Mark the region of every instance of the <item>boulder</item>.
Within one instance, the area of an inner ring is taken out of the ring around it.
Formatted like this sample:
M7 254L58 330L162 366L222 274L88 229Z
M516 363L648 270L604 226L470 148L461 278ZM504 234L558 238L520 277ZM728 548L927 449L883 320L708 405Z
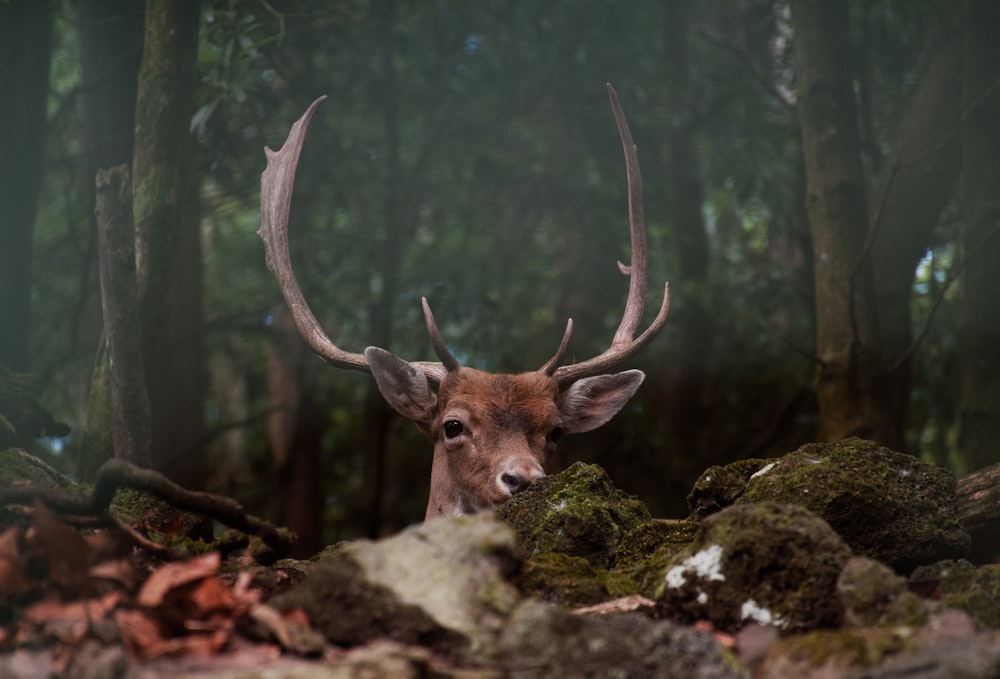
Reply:
M662 677L684 677L688 679L733 679L750 677L737 659L719 645L710 634L666 620L653 620L641 614L629 613L593 618L572 614L559 607L526 599L513 614L500 641L500 650L506 667L519 679L546 679L550 677L565 679L591 679L628 677L632 679L654 679Z
M626 534L650 520L649 511L639 500L616 488L600 466L577 462L559 474L543 477L502 505L497 511L498 517L510 524L516 532L518 540L528 555L546 552L555 552L584 558L595 568L610 568L614 563L619 543Z
M735 631L750 622L772 625L788 633L835 625L841 620L835 585L842 568L850 556L850 549L825 521L801 506L763 503L730 507L705 519L700 533L693 543L670 558L661 571L660 609L666 615L684 622L707 620L720 630Z
M719 507L735 504L770 502L803 505L822 517L839 533L855 553L873 558L905 574L920 565L963 555L969 548L970 538L958 522L954 477L949 471L862 439L852 438L834 443L807 444L781 458L738 462L728 468L713 468L705 472L695 485L688 499L694 517L701 518Z
M299 607L307 613L313 625L335 644L350 646L381 639L424 646L446 655L487 654L507 617L521 598L511 579L521 566L512 530L487 513L469 517L450 517L433 520L381 541L357 540L327 553L300 585L272 602L277 607Z

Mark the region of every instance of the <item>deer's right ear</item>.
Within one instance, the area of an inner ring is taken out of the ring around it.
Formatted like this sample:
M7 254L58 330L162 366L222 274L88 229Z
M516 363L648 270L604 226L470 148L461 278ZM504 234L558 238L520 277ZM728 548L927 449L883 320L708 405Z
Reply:
M419 369L390 352L377 347L367 347L364 352L372 374L383 397L396 411L417 423L422 430L427 429L433 417L437 399L436 394L431 390L425 374Z

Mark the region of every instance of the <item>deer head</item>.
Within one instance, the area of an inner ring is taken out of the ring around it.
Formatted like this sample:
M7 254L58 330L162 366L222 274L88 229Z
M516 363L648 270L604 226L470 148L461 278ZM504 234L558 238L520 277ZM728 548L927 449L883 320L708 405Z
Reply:
M278 153L266 147L267 167L261 176L261 226L258 234L265 243L267 265L277 279L300 333L322 359L337 367L371 372L383 397L397 411L414 422L434 443L430 494L425 518L473 513L496 506L545 474L546 463L562 434L590 431L609 421L635 393L645 376L640 370L604 373L634 355L664 327L669 307L669 285L665 285L663 302L654 321L637 337L646 291L646 238L643 211L641 175L631 135L615 91L609 84L608 91L623 147L626 162L632 265L617 264L630 281L624 314L608 349L592 359L561 366L574 327L570 318L556 354L536 371L513 375L488 373L459 365L443 341L426 298L422 302L427 331L440 362L408 362L383 349L369 346L362 354L343 351L326 336L305 300L291 268L288 240L288 219L296 169L308 126L324 96L317 99L294 125Z

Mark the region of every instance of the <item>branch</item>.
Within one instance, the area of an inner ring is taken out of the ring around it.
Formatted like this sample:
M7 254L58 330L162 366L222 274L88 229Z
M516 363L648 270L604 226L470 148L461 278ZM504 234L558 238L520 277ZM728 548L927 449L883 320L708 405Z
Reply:
M963 259L953 267L935 299L930 309L920 332L903 352L891 365L888 370L890 373L898 369L915 351L928 334L932 321L950 286L956 281L963 270L974 257L983 250L983 246L1000 230L1000 221L998 221L977 241L970 251L965 252Z
M229 527L259 538L274 552L267 557L279 558L290 552L297 539L293 533L247 513L240 503L230 498L210 493L188 490L174 483L155 470L141 468L123 460L109 460L98 471L93 491L90 497L74 496L32 485L12 486L0 489L0 505L29 505L37 498L56 514L98 514L106 512L116 492L122 488L129 488L149 493L178 509L198 513L218 521Z

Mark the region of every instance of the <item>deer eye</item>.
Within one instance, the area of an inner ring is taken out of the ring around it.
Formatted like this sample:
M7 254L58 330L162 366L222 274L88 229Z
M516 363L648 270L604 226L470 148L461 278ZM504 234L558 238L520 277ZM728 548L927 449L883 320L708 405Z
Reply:
M452 419L444 422L443 428L446 438L452 439L458 436L464 431L464 427L460 421Z
M565 432L564 428L561 426L557 426L548 434L547 439L550 443L555 444L559 441Z

